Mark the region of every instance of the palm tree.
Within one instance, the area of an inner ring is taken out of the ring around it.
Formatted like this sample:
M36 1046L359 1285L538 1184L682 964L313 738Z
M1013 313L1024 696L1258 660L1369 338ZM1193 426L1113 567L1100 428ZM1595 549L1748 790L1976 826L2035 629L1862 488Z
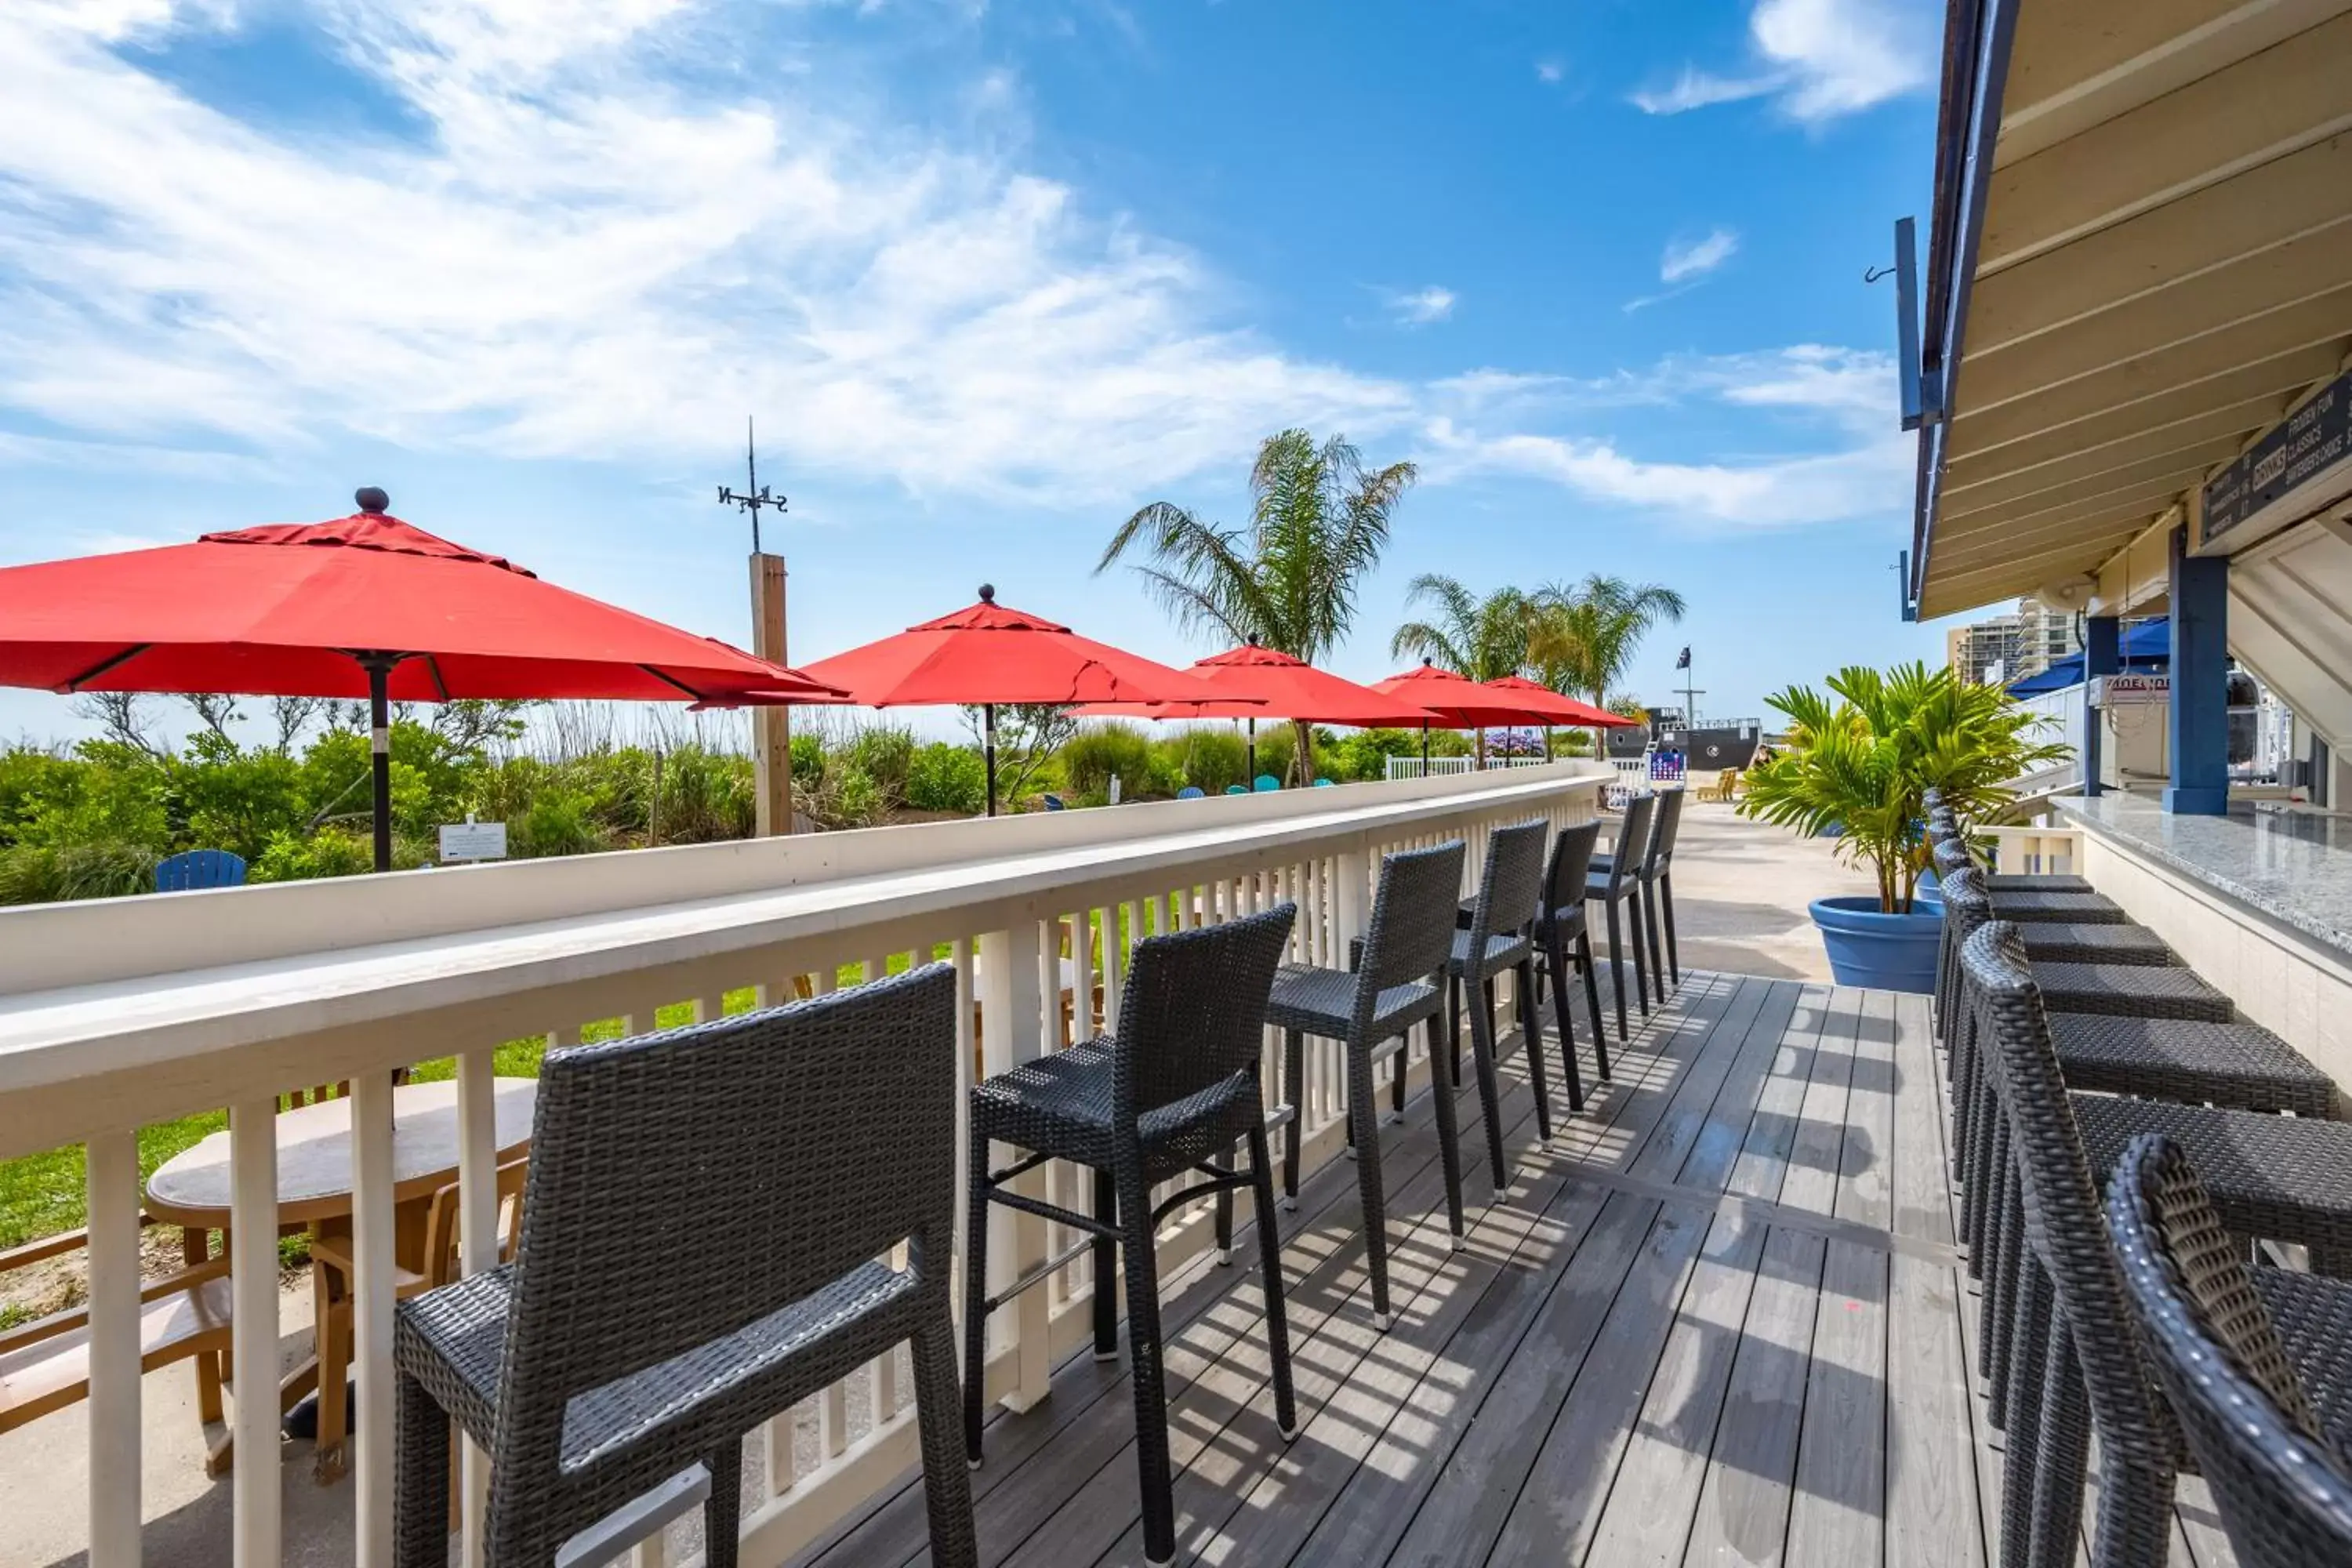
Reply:
M1426 604L1434 611L1435 620L1410 620L1398 627L1390 643L1392 656L1421 655L1472 679L1484 681L1517 674L1529 665L1530 637L1537 606L1535 601L1520 590L1504 587L1479 598L1451 575L1431 573L1418 575L1408 587L1407 605ZM1484 768L1485 731L1481 727L1477 739L1478 765Z
M1679 593L1658 584L1633 585L1619 577L1592 574L1577 586L1548 585L1535 595L1528 658L1547 687L1608 707L1607 693L1622 680L1644 636L1658 620L1679 622L1687 607Z
M1418 473L1410 461L1367 471L1358 450L1337 435L1319 445L1303 429L1287 429L1263 440L1251 473L1252 515L1246 528L1227 528L1203 521L1172 502L1154 501L1137 511L1114 535L1095 569L1099 574L1140 541L1151 562L1133 567L1186 633L1211 632L1233 643L1253 641L1312 664L1326 660L1353 624L1359 583L1376 566L1387 543L1393 510ZM1300 784L1312 782L1312 732L1307 724L1294 720Z

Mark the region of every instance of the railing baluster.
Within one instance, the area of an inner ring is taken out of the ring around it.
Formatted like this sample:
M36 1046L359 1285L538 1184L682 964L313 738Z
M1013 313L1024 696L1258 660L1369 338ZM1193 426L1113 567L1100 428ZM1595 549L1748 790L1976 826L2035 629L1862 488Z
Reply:
M357 1568L392 1568L394 1534L394 1378L392 1366L394 1246L394 1087L388 1071L355 1074L351 1087L353 1163L353 1364L357 1372L354 1500Z
M127 1130L92 1136L86 1148L89 1279L89 1568L138 1568L142 1549L142 1393L141 1389L139 1168L136 1133Z
M494 1058L489 1050L479 1049L460 1054L456 1060L459 1136L459 1246L461 1272L468 1276L498 1266L496 1167L497 1154ZM490 1482L488 1455L469 1437L462 1442L461 1473L464 1568L482 1568L486 1562L484 1534Z
M281 1557L278 1374L277 1151L275 1140L277 1104L275 1094L234 1104L230 1110L232 1202L229 1243L232 1281L233 1408L231 1425L236 1451L233 1468L234 1568L277 1568Z

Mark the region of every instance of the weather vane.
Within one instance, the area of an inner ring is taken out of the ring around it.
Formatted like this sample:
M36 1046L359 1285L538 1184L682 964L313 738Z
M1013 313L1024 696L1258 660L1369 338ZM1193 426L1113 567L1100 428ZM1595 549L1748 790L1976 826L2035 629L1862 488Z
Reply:
M718 488L717 499L720 504L730 504L749 512L751 519L753 554L761 553L760 516L763 509L773 508L781 517L787 510L786 498L760 484L757 479L753 420L747 416L747 456L748 492L737 492L723 485Z

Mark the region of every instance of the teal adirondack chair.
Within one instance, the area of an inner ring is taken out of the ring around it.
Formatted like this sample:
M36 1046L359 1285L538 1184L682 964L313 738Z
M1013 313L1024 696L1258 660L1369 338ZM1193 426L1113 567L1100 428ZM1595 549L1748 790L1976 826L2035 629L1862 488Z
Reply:
M1254 789L1258 792L1270 792L1278 791L1281 787L1280 780L1272 775L1259 774L1254 782Z

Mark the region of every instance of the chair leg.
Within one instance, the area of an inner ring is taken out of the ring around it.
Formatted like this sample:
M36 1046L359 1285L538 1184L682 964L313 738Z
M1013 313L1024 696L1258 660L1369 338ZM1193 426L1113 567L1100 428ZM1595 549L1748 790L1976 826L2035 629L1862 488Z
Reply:
M1296 1029L1285 1030L1284 1086L1285 1101L1292 1108L1292 1117L1286 1127L1283 1170L1283 1208L1296 1211L1298 1188L1305 1107L1303 1094L1303 1033Z
M1269 1354L1273 1371L1278 1429L1286 1440L1295 1439L1299 1430L1293 1383L1285 1284L1282 1273L1280 1234L1274 1215L1269 1153L1261 1119L1251 1130L1249 1140L1254 1201L1260 1217L1257 1222Z
M1234 1218L1233 1188L1221 1186L1214 1197L1214 1237L1218 1262L1221 1267L1229 1267L1233 1260ZM1210 1163L1219 1171L1230 1172L1233 1168L1233 1153L1229 1147L1212 1155Z
M1515 1011L1521 1032L1534 1095L1540 1142L1548 1147L1553 1135L1544 1059L1540 1009L1534 999L1536 964L1532 953L1516 966ZM1572 1082L1574 1075L1572 1058L1569 1069Z
M710 1472L711 1490L706 1505L705 1551L702 1561L706 1568L737 1568L740 1549L742 1462L740 1436L717 1446L706 1461Z
M1581 972L1595 1046L1597 1073L1601 1081L1608 1081L1611 1076L1602 1012L1600 1002L1597 980L1597 971L1589 930L1580 928L1578 932L1576 954L1578 965ZM1622 1034L1621 1015L1621 1039Z
M969 1186L964 1268L965 1292L963 1405L967 1462L975 1469L982 1463L984 1393L986 1378L987 1271L989 1210L987 1179L990 1140L975 1121L969 1143Z
M1450 1064L1449 1078L1453 1091L1458 1093L1463 1084L1461 1014L1463 1005L1462 984L1459 977L1449 974L1446 984L1447 1006L1446 1013L1448 1052Z
M1437 1110L1437 1121L1440 1139L1442 1169L1445 1184L1452 1249L1460 1251L1465 1245L1466 1225L1463 1197L1463 1175L1456 1097L1454 1091L1433 1096Z
M2086 1390L2071 1331L2062 1321L2053 1328L2042 1394L2040 1435L2035 1452L2032 1550L2019 1568L2072 1568L2079 1544L2090 1426ZM2147 1561L2162 1562L2161 1552Z
M1605 905L1619 1038L1622 1044L1628 1039L1628 1021L1623 983L1622 948L1618 900L1604 900Z
M1092 1314L1094 1332L1094 1358L1099 1361L1116 1360L1118 1353L1117 1306L1118 1244L1110 1236L1097 1236L1092 1249L1094 1278ZM1108 1171L1093 1171L1093 1217L1105 1224L1116 1224L1117 1209L1115 1184Z
M1384 1332L1391 1321L1385 1204L1377 1132L1370 1111L1370 1042L1349 1041L1348 1046L1349 1097L1348 1116L1361 1146L1357 1163L1360 1195L1376 1327ZM1435 1084L1432 1101L1440 1107L1440 1130L1451 1125L1445 1107L1451 1107L1452 1097ZM1438 1061L1433 1057L1433 1078L1440 1071Z
M1643 1016L1647 1018L1651 1013L1647 955L1644 940L1643 901L1637 887L1629 884L1624 896L1627 931L1634 966L1636 999Z
M1125 1256L1131 1379L1137 1432L1137 1455L1147 1563L1155 1565L1172 1563L1175 1553L1174 1516L1157 1281L1157 1263L1149 1190L1141 1172L1139 1150L1123 1150L1117 1182Z
M2039 1418L2043 1368L2038 1349L2032 1359L2034 1364L2029 1400L2022 1390L2018 1391L2021 1403L2029 1403L2034 1415L2032 1421L2014 1420L2005 1428L2004 1471L1999 1563L2023 1563L2031 1557L2035 1460L2041 1436ZM2038 1279L2023 1291L2030 1298L2038 1297L2041 1304L2041 1331L2035 1345L2046 1345L2049 1310L2047 1279Z
M1405 1046L1392 1060L1391 1086L1391 1110L1389 1120L1391 1124L1402 1123L1404 1119L1408 1090L1410 1032L1405 1036Z
M932 1562L940 1568L977 1568L979 1560L970 1482L954 1421L958 1393L953 1319L950 1310L944 1278L910 1345ZM1107 1289L1109 1277L1097 1274Z
M1485 1122L1493 1185L1492 1202L1500 1203L1509 1182L1503 1148L1495 1025L1495 1000L1492 980L1483 980L1471 988L1477 1005L1471 1019L1473 1055Z
M224 1420L221 1359L213 1352L201 1352L193 1358L196 1388L197 1410L200 1423L215 1426ZM184 1262L192 1268L206 1261L209 1256L209 1232L201 1228L184 1228L182 1234Z
M396 1378L394 1416L398 1432L394 1465L395 1527L394 1568L446 1568L449 1548L451 1438L449 1419L417 1380L404 1373Z
M1662 872L1659 881L1661 913L1666 947L1667 963L1675 984L1679 987L1682 978L1679 968L1678 943L1671 882L1671 871Z
M1663 1008L1667 995L1666 974L1661 938L1660 896L1658 883L1652 881L1643 903L1652 985L1659 1004Z
M1583 1111L1585 1100L1572 1024L1572 1007L1569 1005L1570 991L1562 977L1566 974L1565 957L1555 931L1545 951L1543 966L1554 976L1551 988L1560 1046L1560 1055L1572 1113Z

